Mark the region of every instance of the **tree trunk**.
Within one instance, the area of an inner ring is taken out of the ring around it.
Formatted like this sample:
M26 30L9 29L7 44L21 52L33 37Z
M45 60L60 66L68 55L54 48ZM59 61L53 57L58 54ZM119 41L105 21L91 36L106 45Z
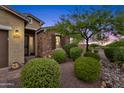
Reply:
M86 52L90 51L89 50L89 47L88 49L89 45L89 39L86 39Z

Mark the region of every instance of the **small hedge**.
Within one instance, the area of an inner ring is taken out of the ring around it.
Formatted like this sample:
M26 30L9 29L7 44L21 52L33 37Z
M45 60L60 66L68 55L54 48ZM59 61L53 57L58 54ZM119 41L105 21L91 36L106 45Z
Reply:
M92 57L98 60L100 60L100 58L98 54L96 53L87 52L83 55L86 57Z
M82 52L82 49L78 47L74 47L70 49L70 57L74 60L81 56Z
M117 41L110 44L105 47L124 47L124 40L119 40L121 41Z
M66 52L68 56L69 58L70 56L70 50L72 47L76 47L79 46L75 43L70 43L72 44L67 44L63 46L63 48Z
M116 61L123 62L124 64L124 48L120 48L116 49L116 50L114 54L114 60Z
M95 81L99 79L101 70L101 66L98 60L95 59L91 57L82 57L78 58L75 62L74 66L75 74L77 77L78 78L81 80L85 81L89 81L90 82Z
M58 64L55 60L42 58L36 58L31 60L24 66L23 70L22 68L21 77L21 85L22 87L31 88L54 88L59 87L60 77L60 68Z
M59 48L57 49L55 49L52 53L52 58L56 60L56 61L60 63L66 60L66 53L63 49Z
M95 48L101 46L96 44L91 44L89 47Z
M114 47L107 47L109 48L105 48L104 51L107 58L112 62L116 61L123 62L124 62L124 48Z
M116 48L114 47L106 47L108 48L104 48L104 51L106 56L109 60L109 61L113 62L114 60L114 56L115 54L114 53L116 52Z

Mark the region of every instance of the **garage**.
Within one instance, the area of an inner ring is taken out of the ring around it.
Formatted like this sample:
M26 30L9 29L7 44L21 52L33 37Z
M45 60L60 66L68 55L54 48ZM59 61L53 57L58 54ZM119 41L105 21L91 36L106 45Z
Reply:
M8 31L4 30L0 30L0 68L7 67L8 65Z

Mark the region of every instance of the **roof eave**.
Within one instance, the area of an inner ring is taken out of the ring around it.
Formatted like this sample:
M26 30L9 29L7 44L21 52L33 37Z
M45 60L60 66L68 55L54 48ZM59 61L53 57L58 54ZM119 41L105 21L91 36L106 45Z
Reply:
M29 22L29 20L27 19L22 15L13 10L8 7L4 5L0 5L0 7L1 7L6 10L12 13L22 19L27 22Z

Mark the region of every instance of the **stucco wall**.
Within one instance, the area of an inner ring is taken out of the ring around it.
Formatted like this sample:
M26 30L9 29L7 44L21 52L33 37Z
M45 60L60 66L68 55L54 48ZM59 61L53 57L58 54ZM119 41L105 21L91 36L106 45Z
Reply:
M35 19L31 17L32 19L32 24L30 24L30 23L25 26L28 28L33 28L37 30L41 27L40 22L36 21ZM37 56L37 34L35 32L35 56Z
M9 59L8 57L9 62L9 66L10 65L14 62L24 63L24 20L23 20L12 14L6 11L2 10L0 10L0 24L3 25L8 25L12 27L12 30L8 31L9 36L8 41L9 39L8 43L9 41L8 48L8 53ZM14 38L14 33L17 29L19 31L20 37L18 38Z
M39 29L41 26L39 22L32 18L32 24L28 24L25 26L30 28L31 27L32 28Z

